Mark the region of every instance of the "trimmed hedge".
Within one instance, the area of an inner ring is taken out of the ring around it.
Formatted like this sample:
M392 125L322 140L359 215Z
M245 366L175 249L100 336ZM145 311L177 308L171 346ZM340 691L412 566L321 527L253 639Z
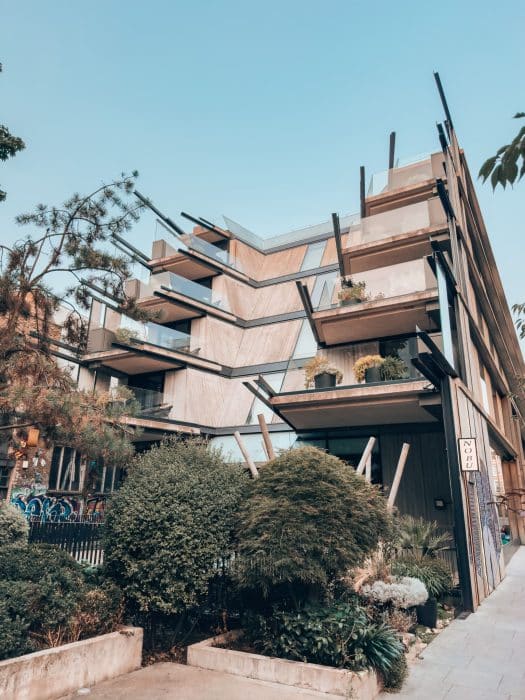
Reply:
M26 519L19 509L7 503L0 503L0 545L2 546L27 544L29 532L29 527Z
M240 586L277 601L287 590L295 604L302 599L318 598L336 578L344 575L349 569L360 565L368 554L376 548L379 540L387 536L391 523L385 500L376 486L370 484L351 467L339 459L312 446L290 450L261 468L260 479L251 482L246 499L241 504L238 521L239 561L235 571Z
M105 564L107 573L121 586L131 609L137 612L177 615L197 607L205 598L210 580L217 573L216 560L231 551L232 527L247 479L239 465L225 463L220 452L201 440L184 441L173 438L137 457L129 470L128 478L112 500L105 521Z

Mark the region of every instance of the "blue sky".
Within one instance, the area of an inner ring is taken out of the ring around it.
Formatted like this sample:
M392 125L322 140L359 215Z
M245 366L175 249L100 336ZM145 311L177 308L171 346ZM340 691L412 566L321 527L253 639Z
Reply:
M25 139L28 149L0 168L0 182L9 200L0 206L0 238L10 240L21 233L13 223L14 216L40 202L59 204L74 191L86 192L122 171L137 168L140 174L139 188L175 219L181 210L216 220L224 213L260 235L272 235L327 219L332 211L344 213L358 210L359 166L365 164L368 174L386 168L389 131L397 131L397 153L402 157L438 149L435 124L443 118L431 71L439 70L460 140L475 175L484 159L514 135L519 125L510 116L525 109L523 89L525 10L523 1L373 2L291 0L239 1L58 1L0 0L3 29L0 60L5 65L0 80L0 122ZM477 185L480 200L510 303L525 300L522 259L525 200L525 181L514 189L493 194L489 185ZM151 218L145 217L129 238L147 252L154 234Z

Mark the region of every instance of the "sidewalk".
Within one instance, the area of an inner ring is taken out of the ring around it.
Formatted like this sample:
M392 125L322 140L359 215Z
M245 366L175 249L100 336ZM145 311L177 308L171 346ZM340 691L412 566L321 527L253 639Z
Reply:
M420 660L414 664L402 691L396 695L381 694L381 698L405 700L525 700L525 547L521 547L515 554L507 568L506 578L489 598L484 601L476 613L463 620L456 620L439 635L424 651Z

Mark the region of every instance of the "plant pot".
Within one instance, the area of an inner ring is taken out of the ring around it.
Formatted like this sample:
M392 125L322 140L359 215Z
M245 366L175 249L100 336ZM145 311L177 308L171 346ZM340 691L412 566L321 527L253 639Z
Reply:
M371 367L365 370L365 383L371 383L378 382L382 381L380 367L376 366L377 367Z
M356 305L362 303L362 300L358 298L350 298L348 299L341 299L340 301L340 305L343 306Z
M323 373L316 375L314 379L315 388L320 389L336 387L336 375L327 372L323 372Z
M437 624L437 612L438 610L436 598L429 597L427 601L424 605L416 606L417 622L421 625L431 628L435 628Z

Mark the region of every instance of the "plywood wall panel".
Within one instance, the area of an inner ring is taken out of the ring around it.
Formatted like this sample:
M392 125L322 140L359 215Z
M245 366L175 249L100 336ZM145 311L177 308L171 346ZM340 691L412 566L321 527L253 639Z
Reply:
M245 329L237 356L235 358L235 366L239 367L243 366L288 360L294 348L301 324L301 320L271 324L266 326Z

